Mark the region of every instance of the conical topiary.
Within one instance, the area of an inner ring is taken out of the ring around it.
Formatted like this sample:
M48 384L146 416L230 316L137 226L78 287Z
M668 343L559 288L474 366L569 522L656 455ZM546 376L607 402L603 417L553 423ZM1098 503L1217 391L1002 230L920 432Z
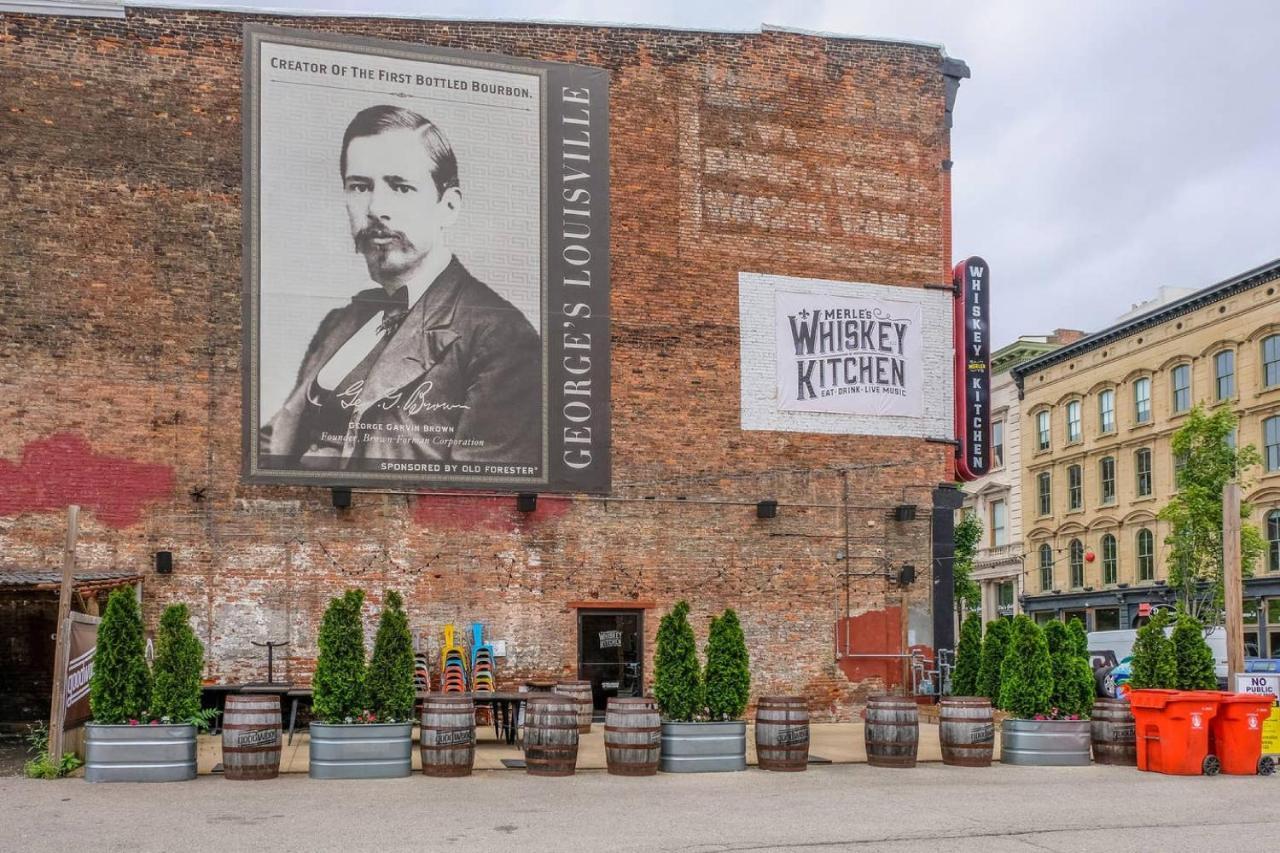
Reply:
M1053 677L1053 687L1050 697L1050 706L1065 709L1069 701L1065 695L1069 679L1067 672L1072 655L1072 641L1066 625L1054 619L1043 626L1043 631L1050 658Z
M1081 653L1080 633L1073 629L1080 624L1078 620L1073 620L1074 626L1064 626L1061 622L1053 621L1044 626L1044 632L1052 663L1053 683L1050 705L1065 716L1087 717L1091 710L1096 689L1092 671L1085 653Z
M981 695L979 680L982 658L982 629L981 618L978 613L970 613L963 622L957 647L955 667L952 674L951 693L957 696L976 696Z
M1176 670L1175 689L1184 690L1213 690L1217 688L1214 655L1205 638L1201 622L1189 614L1179 613L1170 640L1173 650Z
M365 647L361 613L364 597L363 590L349 589L344 595L331 599L324 614L318 638L319 650L313 684L313 709L316 717L325 723L340 723L354 721L364 709L365 663Z
M190 615L186 604L174 604L166 608L162 615L156 638L153 674L153 698L150 715L176 723L190 720L198 715L201 709L201 678L203 667L203 647L190 624Z
M707 709L711 720L734 720L740 718L748 705L750 690L749 658L743 631L735 611L730 607L718 618L714 619L711 625L707 647L704 683Z
M408 721L412 718L415 700L414 671L414 655L407 617L403 609L403 599L397 591L387 591L372 654L366 677L368 706L379 722Z
M1052 665L1044 632L1035 622L1025 615L1018 615L1013 621L1008 647L1002 666L999 707L1020 719L1032 719L1050 712L1053 687Z
M1132 689L1152 688L1175 689L1178 676L1177 665L1172 642L1164 632L1170 621L1168 611L1162 610L1153 615L1145 625L1138 629L1133 648L1129 684Z
M704 710L704 691L697 657L695 636L688 620L689 604L680 600L671 611L662 617L657 635L654 672L654 696L664 719L675 722L693 721Z
M978 681L977 695L985 696L998 706L1000 698L1001 674L1002 666L1010 636L1010 621L1003 618L998 618L987 625L982 647L982 656Z
M97 724L121 724L144 718L151 703L151 677L145 658L145 640L140 611L133 589L121 587L112 592L98 631L90 696L91 711Z
M1070 636L1074 653L1078 656L1087 660L1089 656L1087 634L1083 622L1077 617L1073 617L1067 624L1067 629Z

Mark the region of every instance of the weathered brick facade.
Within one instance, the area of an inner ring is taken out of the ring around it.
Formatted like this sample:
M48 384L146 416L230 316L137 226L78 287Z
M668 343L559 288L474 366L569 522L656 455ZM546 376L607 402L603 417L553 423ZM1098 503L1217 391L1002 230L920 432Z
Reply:
M921 440L740 430L737 273L748 271L920 287L949 281L949 139L942 51L925 46L785 33L729 34L528 24L280 17L130 9L125 20L0 15L0 247L0 553L7 564L58 566L66 504L82 504L80 565L149 567L154 550L174 551L174 574L146 577L147 619L172 600L189 601L206 644L210 679L262 679L265 657L250 641L290 640L287 676L305 682L313 665L316 631L326 599L350 585L364 585L376 606L386 586L405 591L414 629L436 635L442 622L481 620L510 647L502 677L576 674L576 607L599 601L646 607L646 678L659 616L678 597L690 599L700 639L711 614L730 604L740 612L753 657L753 694L804 693L819 716L847 716L879 679L851 681L836 661L832 630L845 608L845 567L835 552L851 542L850 613L890 612L907 640L929 645L930 490L950 477L951 446ZM611 70L613 491L611 499L542 496L533 515L516 513L514 497L356 493L352 510L335 511L327 491L240 483L241 281L241 25L247 20L600 66ZM878 572L909 563L920 573L909 587L888 583ZM757 520L753 504L771 496L781 503L777 519ZM894 522L887 513L903 502L921 506L917 521Z

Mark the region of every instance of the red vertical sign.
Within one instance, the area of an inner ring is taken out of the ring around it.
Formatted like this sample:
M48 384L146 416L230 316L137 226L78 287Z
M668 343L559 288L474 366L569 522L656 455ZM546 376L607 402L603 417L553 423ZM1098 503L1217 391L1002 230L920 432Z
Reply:
M958 263L952 272L956 293L954 307L955 371L955 428L958 441L957 474L961 480L972 480L987 474L989 463L990 404L989 291L990 282L989 269L984 260L975 256Z

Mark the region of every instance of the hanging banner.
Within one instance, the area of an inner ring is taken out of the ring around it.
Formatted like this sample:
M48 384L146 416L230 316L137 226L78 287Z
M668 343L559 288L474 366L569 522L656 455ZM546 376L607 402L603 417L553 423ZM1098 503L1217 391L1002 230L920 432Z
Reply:
M610 481L608 73L604 69L246 24L244 96L244 475L249 482L349 486L607 493Z
M68 661L66 670L64 729L74 728L92 719L89 696L95 656L97 636L100 619L75 612L69 614L63 629L69 632L69 641L65 646L68 650Z
M923 356L922 305L918 302L777 291L775 304L778 404L782 410L919 417L923 409Z
M969 481L985 475L989 467L990 402L990 357L989 270L985 260L975 256L957 264L952 274L956 292L955 307L955 341L956 437L959 443L957 455L957 472L959 479Z

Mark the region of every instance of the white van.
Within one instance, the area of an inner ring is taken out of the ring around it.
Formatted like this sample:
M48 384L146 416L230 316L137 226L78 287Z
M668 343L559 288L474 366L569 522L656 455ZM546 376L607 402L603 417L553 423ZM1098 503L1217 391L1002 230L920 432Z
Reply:
M1125 664L1131 656L1137 633L1136 629L1091 632L1087 634L1087 646L1101 695L1117 696L1116 678L1110 676L1112 668ZM1206 641L1214 654L1215 670L1220 686L1225 686L1227 677L1225 627L1215 627L1206 636ZM1246 644L1245 657L1257 657L1257 648ZM1127 680L1127 666L1121 666L1120 682ZM1172 626L1166 629L1166 635L1172 635Z

